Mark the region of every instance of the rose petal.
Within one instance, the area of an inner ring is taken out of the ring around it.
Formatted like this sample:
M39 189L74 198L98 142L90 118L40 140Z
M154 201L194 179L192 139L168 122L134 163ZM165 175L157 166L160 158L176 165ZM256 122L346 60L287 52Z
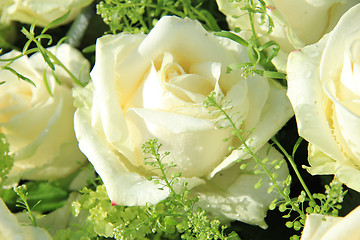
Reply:
M166 85L167 89L173 92L177 96L181 99L188 102L197 103L202 103L211 92L214 86L211 86L206 78L195 74L180 75L182 76L173 77Z
M308 160L310 164L311 167L307 167L307 170L312 174L325 174L327 175L334 174L337 165L336 161L332 159L326 154L319 149L316 145L309 143L308 148Z
M313 175L317 174L328 175L335 174L336 178L341 182L354 189L360 192L360 172L351 160L348 159L340 161L336 161L332 159L327 155L320 150L313 144L309 143L308 152L309 150L309 155L308 160L311 166L306 169Z
M40 228L35 227L31 226L21 226L14 215L11 213L1 198L0 200L0 238L8 240L50 240L52 239L48 232Z
M212 86L215 86L219 80L221 75L222 68L222 64L219 62L201 62L192 65L189 70L189 73L196 74L204 77L210 82Z
M339 180L340 181L345 184L349 187L356 190L356 191L360 191L360 170L356 167L353 166L353 163L349 162L341 162L337 164L337 165L334 172L333 172Z
M173 162L178 166L170 171L176 173L181 172L183 177L201 177L213 169L218 163L222 161L223 156L226 156L228 151L227 148L232 143L222 141L231 135L231 129L217 129L211 120L203 119L199 119L195 117L169 112L158 111L147 109L128 109L127 118L137 127L132 131L134 134L134 145L139 146L144 142L149 139L157 138L163 144L162 151L170 151L171 154L164 160L167 162ZM216 148L212 147L216 144Z
M103 135L101 135L91 127L88 113L82 109L77 109L75 116L75 127L79 143L80 149L88 156L89 160L93 165L96 171L101 177L111 201L119 205L124 205L128 206L154 204L168 197L169 193L169 189L165 187L163 190L159 189L160 185L154 183L154 181L148 181L144 175L148 175L144 172L138 173L142 169L137 169L126 161L128 160L121 155L116 153L106 142ZM178 184L173 188L178 189L185 180L189 183L189 189L203 183L204 181L198 178L181 178Z
M68 44L64 43L60 45L47 48L47 50L56 55L57 59L76 77L80 80L79 81L84 83L88 82L90 78L89 74L90 70L90 63L84 57L81 52L74 48ZM29 58L34 68L42 74L45 69L49 70L48 78L53 78L47 63L43 60L43 56L39 53L36 53ZM58 78L62 84L71 87L74 85L74 81L65 70L61 66L55 65L55 73Z
M335 94L335 86L333 86L333 82L327 81L324 85L324 89L328 96L330 97L334 104L334 121L336 133L342 147L351 151L346 151L346 153L350 154L353 160L360 159L360 116L355 114L343 105L337 98ZM360 162L356 162L357 165L360 165Z
M340 81L338 84L338 88L336 92L336 96L343 101L351 101L359 97L360 95L360 84L358 80L360 77L360 67L358 63L356 61L356 57L352 58L349 53L345 53L344 56L344 60L342 69L341 74ZM360 45L360 41L356 42ZM352 45L356 45L356 43L355 44Z
M3 133L7 135L10 145L11 152L15 153L15 161L14 166L9 175L8 184L12 181L17 181L17 178L22 177L26 179L54 179L65 176L80 167L81 162L87 160L78 149L75 136L73 129L73 114L75 110L72 103L72 98L70 89L57 88L55 95L52 99L50 95L47 103L29 110L17 115L6 123L1 125Z
M8 1L14 3L8 6L3 6L6 18L5 19L13 21L17 21L25 23L32 24L36 17L36 26L45 26L55 19L60 17L67 13L71 8L71 12L69 16L62 24L68 23L74 19L79 13L82 7L89 5L93 0L66 0L60 1L46 0L48 1L29 0L25 1L21 0L22 1Z
M199 22L188 19L175 18L170 16L164 16L159 21L156 26L139 46L139 52L150 60L155 59L163 52L170 52L177 57L177 60L182 66L191 66L193 63L213 61L228 64L233 60L233 56L226 51L224 51L222 46L218 43L217 38L211 35L203 28ZM188 70L184 67L185 71Z
M256 126L259 122L262 113L264 109L263 109L269 95L270 88L268 79L259 76L255 76L248 80L248 92L247 97L249 100L249 104L250 102L249 110L246 119L243 124L242 128L246 131L248 131L256 127Z
M306 220L304 228L302 233L301 240L321 240L323 235L336 224L340 221L341 221L341 218L336 217L326 216L318 214L311 214L306 217Z
M168 196L169 192L168 190L159 190L157 186L153 182L149 181L143 176L139 175L134 167L129 164L126 159L109 146L104 135L102 135L91 126L89 113L83 109L78 109L75 114L74 124L77 138L79 142L79 146L81 150L88 158L93 165L96 171L101 177L105 185L108 194L111 201L121 205L144 205L147 203L156 203L164 199Z
M301 240L336 240L341 239L354 240L358 239L360 234L360 230L358 226L358 222L360 221L360 207L358 207L352 211L344 217L333 217L314 214L307 216L307 218Z
M270 86L269 95L263 110L259 121L254 130L248 137L246 141L248 146L255 152L259 150L270 138L274 136L293 115L293 111L289 101L285 94L285 89L281 86L279 86L273 82L270 82ZM209 174L210 178L220 171L226 168L232 164L239 159L245 159L250 158L248 154L243 148L240 150L235 150L220 164ZM269 127L269 122L273 123L272 124L272 128Z
M224 51L224 46L218 42L223 41L221 38L213 36L204 29L199 22L188 19L184 19L168 16L164 16L159 21L156 26L138 47L138 52L149 62L159 57L165 52L170 52L175 56L177 61L183 68L186 72L190 72L189 69L191 66L200 62L222 62L222 72L226 73L226 66L232 63L239 61L239 52L246 53L246 49L244 48L236 53L231 51ZM230 80L221 82L220 84L226 92L228 86L233 86L239 78L233 78L233 73L229 76L225 76ZM238 45L230 40L224 45L229 45L229 48L236 48L232 45Z
M129 55L133 49L137 46L144 36L142 35L133 35L121 34L120 36L110 35L97 39L96 52L97 63L94 67L91 74L96 91L95 90L94 101L99 106L95 109L99 111L98 115L101 120L101 126L105 133L106 139L118 149L121 149L122 153L130 156L133 148L129 138L129 134L126 125L121 104L126 105L126 101L136 88L138 76L131 76L141 73L141 69L133 69L138 66L143 66L138 58L138 65L129 60L133 65L119 66L115 65L118 60L121 64L121 59ZM115 75L118 68L123 69L120 76ZM134 79L134 81L128 81L128 79ZM136 57L131 58L135 61ZM125 89L123 86L127 86Z
M323 51L320 67L320 77L322 81L337 81L340 72L343 65L339 63L339 59L343 60L346 52L351 53L352 51L348 51L347 47L351 47L351 43L355 42L359 38L360 26L358 23L360 21L360 17L359 12L360 6L359 4L347 11L345 15L340 19L336 27L331 33L329 37L328 41ZM358 59L358 56L354 57Z
M308 46L301 50L294 52L289 55L287 72L288 71L287 80L288 78L288 90L287 94L294 109L297 121L299 134L308 141L309 141L316 145L320 150L325 152L330 157L334 159L342 159L343 155L340 148L333 135L331 129L332 128L331 124L328 120L329 111L327 108L329 101L328 97L324 94L322 87L322 82L320 78L318 66L321 59L321 52L327 43L328 35L316 44Z
M247 163L246 170L239 170L239 164L236 164L231 167L216 174L213 179L207 181L205 185L198 186L192 190L193 194L200 196L200 200L198 204L204 209L210 212L214 216L224 219L239 220L251 224L258 225L265 229L267 226L264 220L269 206L273 199L281 197L275 191L267 193L268 188L274 185L270 182L268 174L254 174L256 163L252 158L241 163ZM283 156L273 148L268 152L269 144L267 144L255 154L262 160L269 157L269 162L274 160L283 161ZM271 164L267 164L267 167L278 174L277 183L281 186L288 175L288 171L285 161L280 169L275 170ZM255 189L255 184L262 178L262 185L259 189ZM257 167L258 170L262 170L261 167Z

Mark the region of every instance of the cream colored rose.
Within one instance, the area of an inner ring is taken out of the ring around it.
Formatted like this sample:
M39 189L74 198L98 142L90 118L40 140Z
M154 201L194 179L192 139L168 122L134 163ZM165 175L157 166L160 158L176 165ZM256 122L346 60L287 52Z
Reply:
M306 220L304 229L302 235L301 240L337 240L341 239L352 240L358 240L360 236L360 230L359 226L360 216L360 207L358 207L344 217L336 217L326 216L318 214L314 214L308 215Z
M128 34L110 35L98 39L96 46L96 62L91 74L93 82L76 93L80 106L75 115L75 129L80 148L92 163L105 184L110 199L115 203L122 205L143 205L147 203L156 203L170 195L168 189L160 190L158 185L146 178L151 175L160 175L158 171L149 172L150 166L144 164L144 156L141 150L141 145L150 139L157 138L163 145L161 150L171 152L164 162L173 162L177 167L171 169L169 173L182 173L181 182L188 181L194 193L201 196L201 203L209 209L217 209L218 215L264 226L264 219L269 204L276 194L265 194L270 184L264 176L264 187L258 191L252 186L259 180L259 176L253 174L254 165L245 151L237 150L229 152L228 146L240 144L230 136L232 131L227 122L223 121L224 128L218 128L215 123L221 116L213 116L203 106L203 102L212 91L224 96L227 103L226 108L231 111L233 118L243 123L241 128L248 137L248 144L264 158L268 146L263 146L284 124L292 115L291 106L285 95L285 90L270 80L259 76L243 79L240 72L225 73L227 65L238 61L247 62L247 49L228 39L216 37L209 33L196 21L167 16L162 18L148 35L132 35ZM236 161L240 157L249 163L249 168L241 172ZM287 176L287 169L285 165L279 170L279 182ZM269 158L282 159L282 155L271 149ZM226 143L223 138L231 138Z
M313 174L334 174L339 180L355 190L360 191L360 61L360 7L360 3L345 13L333 31L321 39L318 43L306 47L290 54L288 62L288 95L293 106L298 124L299 134L310 142L309 149L309 162L311 166L308 171Z
M35 83L36 87L29 83L18 79L16 75L7 70L0 70L0 82L7 81L0 86L0 132L5 134L10 144L10 151L15 157L14 165L9 174L8 184L16 183L21 178L34 180L47 179L54 179L66 176L80 167L87 160L78 149L73 127L73 116L75 109L73 105L72 90L72 80L65 71L56 65L56 74L62 85L55 83L55 79L50 71L45 71L46 65L40 54L37 53L30 57L21 57L10 65L14 70L30 79ZM79 52L68 45L64 44L55 49L54 47L50 49L67 68L76 76L83 80L89 79L89 63ZM19 52L13 51L0 57L6 59L19 55ZM53 98L49 93L45 84L44 75L46 75ZM1 65L8 63L1 61Z
M271 40L276 41L280 46L281 51L278 56L273 62L279 70L285 70L286 66L287 54L294 50L316 42L326 33L333 29L333 28L343 13L356 4L360 2L359 0L282 0L265 0L267 7L267 12L274 22L274 31L269 35L267 34L268 28L267 24L260 25L262 20L260 14L255 14L255 23L257 34L261 37L263 42ZM226 16L230 29L237 27L244 29L251 29L249 18L246 11L241 9L244 5L246 1L217 0L219 8ZM255 0L254 3L259 3Z
M19 223L15 215L12 214L0 197L0 239L7 240L50 240L52 239L48 232L41 228L27 225L23 225Z
M90 4L94 0L1 0L0 5L1 21L5 22L12 21L18 21L23 23L32 24L36 17L36 26L40 26L44 27L52 21L62 16L71 10L71 12L67 19L61 24L65 24L74 20L81 10L84 7Z

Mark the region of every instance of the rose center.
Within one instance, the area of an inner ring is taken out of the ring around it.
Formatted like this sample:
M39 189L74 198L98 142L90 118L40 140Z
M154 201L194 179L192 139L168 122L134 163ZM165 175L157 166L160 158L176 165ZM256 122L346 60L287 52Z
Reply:
M15 79L11 79L5 83L0 86L0 90L2 94L0 96L0 122L6 122L10 120L13 116L20 112L22 112L29 108L33 94L32 90L32 86L28 83L27 83L22 80Z
M165 82L169 82L169 80L176 77L177 76L185 74L184 70L182 69L180 65L173 63L167 65L164 71L164 78Z

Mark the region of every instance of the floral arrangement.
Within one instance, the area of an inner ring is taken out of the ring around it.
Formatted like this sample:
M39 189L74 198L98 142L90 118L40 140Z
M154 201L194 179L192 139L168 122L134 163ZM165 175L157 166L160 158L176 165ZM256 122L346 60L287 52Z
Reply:
M297 0L289 1L263 0L161 0L96 0L49 1L39 0L4 0L0 5L0 239L56 239L293 239L309 240L322 239L359 239L360 163L360 0Z

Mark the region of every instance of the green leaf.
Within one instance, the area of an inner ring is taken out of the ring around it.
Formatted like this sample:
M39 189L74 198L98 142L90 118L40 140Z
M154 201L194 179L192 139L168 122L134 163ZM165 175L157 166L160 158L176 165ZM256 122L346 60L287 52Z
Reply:
M47 75L47 71L48 70L44 69L43 74L44 83L48 92L52 98L53 96L54 98L53 92L52 94L51 90L48 80Z
M25 36L25 37L29 39L30 42L30 44L33 38L35 36L29 32L25 27L22 27L21 31Z
M91 53L95 52L96 46L94 43L93 45L91 45L87 47L82 50L83 53Z
M217 23L217 22L213 15L208 11L204 9L201 9L201 10L197 12L202 18L202 20L204 20L209 28L211 28L208 30L215 31L219 31L221 30Z
M54 65L51 61L48 55L48 50L45 49L39 42L35 41L35 42L37 46L39 51L43 57L43 58L48 65L51 69L51 70L55 70L55 66Z
M293 148L292 155L293 159L294 157L296 152L298 148L303 140L303 138L301 137L299 137Z
M59 47L64 41L68 39L68 37L66 36L62 38L57 42L56 46Z
M52 44L52 36L48 34L41 34L37 36L36 35L36 40L39 41L45 39L49 40L48 41L47 44L48 46Z
M70 14L70 9L67 13L60 17L54 20L44 27L44 28L41 33L41 34L45 33L48 29L55 27L55 26L60 24L63 23Z
M9 67L4 66L0 68L3 68L1 69L7 70L11 72L17 76L18 78L23 80L31 84L36 87L35 83L30 79L23 75L17 72L13 69Z
M215 32L214 35L222 37L228 38L246 47L250 46L249 45L249 43L241 37L231 32L227 31L223 31L219 32Z
M60 80L56 74L55 71L51 70L53 71L51 71L54 78L57 84L61 85L62 84Z
M59 186L55 186L53 183L49 182L37 181L33 182L27 182L27 200L29 205L33 206L33 209L40 212L46 212L54 210L59 208L63 206L66 202L68 195L68 191ZM41 200L41 204L37 203Z
M259 47L259 51L262 51L267 50L268 58L267 56L267 61L269 62L276 56L277 56L280 50L280 46L275 42L273 41L269 41ZM271 49L268 49L269 48Z
M278 79L286 79L286 75L282 73L275 71L264 71L263 74L264 77Z

